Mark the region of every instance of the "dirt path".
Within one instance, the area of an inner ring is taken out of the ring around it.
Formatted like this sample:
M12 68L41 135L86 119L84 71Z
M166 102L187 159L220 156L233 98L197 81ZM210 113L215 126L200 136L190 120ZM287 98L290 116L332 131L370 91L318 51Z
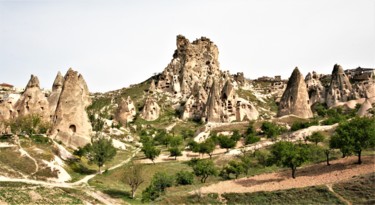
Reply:
M326 184L326 185L329 190L330 191L338 198L342 201L348 205L352 205L352 203L344 198L344 197L335 192L332 187L332 184Z
M302 168L297 169L296 175L295 179L291 178L291 171L289 170L276 173L264 174L246 178L221 182L205 187L200 188L202 193L218 193L220 194L228 192L241 193L247 192L268 191L281 190L285 189L298 188L336 183L340 181L346 180L359 175L370 173L375 171L375 156L369 156L363 157L363 162L361 165L355 164L357 157L352 157L331 161L331 166L328 166L324 163L317 164Z

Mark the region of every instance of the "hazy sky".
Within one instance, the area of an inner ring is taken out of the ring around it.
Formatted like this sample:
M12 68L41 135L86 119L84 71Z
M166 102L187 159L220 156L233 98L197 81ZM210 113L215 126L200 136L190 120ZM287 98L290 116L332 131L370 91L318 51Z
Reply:
M57 72L65 73L70 66L84 75L90 91L107 91L121 88L145 80L156 72L161 72L168 64L176 47L175 41L178 34L182 34L192 41L202 36L208 37L218 46L220 66L222 70L230 70L231 73L244 72L246 77L255 78L265 75L272 76L279 74L284 78L288 78L294 67L298 66L304 75L313 70L323 73L330 73L335 63L341 64L345 69L358 67L375 67L375 0L259 0L255 1L225 0L166 0L102 1L64 0L34 1L0 0L0 82L7 82L23 88L32 74L38 75L42 87L50 88Z

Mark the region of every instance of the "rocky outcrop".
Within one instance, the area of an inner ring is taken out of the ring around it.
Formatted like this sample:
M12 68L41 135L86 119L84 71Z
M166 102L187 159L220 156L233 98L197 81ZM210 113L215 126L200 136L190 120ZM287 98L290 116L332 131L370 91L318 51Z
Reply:
M203 120L203 121L208 122L222 122L221 118L222 114L221 103L219 92L219 88L218 85L215 80L214 80L211 87L210 92L209 91L207 102L204 109Z
M345 102L351 99L352 93L352 86L342 67L340 65L336 64L335 63L332 73L331 78L331 82L326 94L326 103L328 107L333 107L336 103L341 102Z
M38 80L37 76L31 75L31 77L23 93L20 98L16 103L14 106L14 110L16 110L16 116L25 116L31 114L35 114L40 116L44 120L49 120L50 115L49 110L49 104L45 94L43 94L40 88L39 80Z
M0 121L3 121L11 119L15 115L15 111L13 107L12 101L8 100L4 100L0 102Z
M369 112L373 107L369 99L366 99L362 105L361 106L357 113L357 115L362 117L365 116L371 116L371 114Z
M307 87L307 91L308 91L310 105L314 105L316 103L324 103L325 101L325 88L322 84L319 79L320 76L314 71L315 72L310 73L309 72L305 78L305 82Z
M201 120L203 114L203 110L205 105L207 101L207 94L203 87L197 82L196 82L191 95L186 102L184 106L182 116L181 118L185 120L188 119L192 119L197 121Z
M221 73L219 69L218 53L218 48L210 39L203 37L190 43L188 39L181 35L177 36L177 48L173 54L173 58L169 64L161 74L159 77L157 84L157 89L169 92L176 95L180 94L184 97L189 97L196 82L197 82L201 85L210 77L214 77L218 78L221 77Z
M252 103L241 98L239 98L237 99L236 112L236 120L238 121L242 121L249 120L249 121L258 119L259 115L259 113L256 108Z
M48 98L49 105L51 117L52 116L55 114L56 109L59 99L62 89L64 82L64 78L60 72L59 71L53 83L52 87L52 91L49 97Z
M292 114L302 118L309 118L313 117L313 115L310 106L306 83L305 82L303 77L297 67L296 67L292 73L291 77L289 79L286 90L284 92L282 97L280 101L278 115L279 117Z
M237 120L236 114L237 110L236 109L237 103L237 99L238 97L234 89L233 85L229 79L225 84L223 88L221 93L222 109L222 118L224 122L229 122Z
M123 125L125 125L129 122L132 122L136 114L136 112L134 104L129 95L127 99L122 99L118 106L115 116L115 119Z
M159 116L160 112L160 108L156 101L152 96L148 96L146 99L142 112L140 116L144 119L148 121L152 121L156 120Z
M85 145L91 141L91 136L92 128L90 123L86 112L86 108L90 103L89 93L88 88L85 81L81 75L69 68L64 78L64 83L61 92L59 100L57 104L55 115L53 117L53 132L52 137L62 142L66 145L74 148L81 147Z

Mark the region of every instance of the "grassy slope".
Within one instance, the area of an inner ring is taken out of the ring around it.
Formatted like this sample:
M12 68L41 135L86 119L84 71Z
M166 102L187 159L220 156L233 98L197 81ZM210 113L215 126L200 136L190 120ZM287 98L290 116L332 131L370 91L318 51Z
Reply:
M96 204L99 202L92 198L81 191L73 189L61 188L53 188L38 186L30 185L22 183L16 183L0 182L0 203L5 202L11 204L84 204L84 201Z

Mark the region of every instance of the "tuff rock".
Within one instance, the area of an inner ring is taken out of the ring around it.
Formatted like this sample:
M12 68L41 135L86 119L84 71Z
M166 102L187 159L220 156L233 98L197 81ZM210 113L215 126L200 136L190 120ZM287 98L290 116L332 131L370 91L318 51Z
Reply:
M148 121L152 121L156 120L159 116L160 112L160 108L155 99L154 99L151 95L146 98L144 106L142 112L140 116L144 119Z
M132 122L136 114L136 112L134 104L130 97L129 95L127 99L122 99L121 102L120 102L115 115L115 119L123 125L125 125L129 122Z
M310 107L309 99L305 81L302 75L297 67L296 67L292 73L292 74L288 81L286 90L284 92L279 104L279 110L277 115L280 117L286 115L291 115L289 114L295 115L302 118L309 118L314 117Z
M352 86L342 67L340 65L336 64L335 63L332 73L331 78L331 82L326 94L326 103L328 107L333 107L336 103L341 102L345 102L351 99L352 94Z

